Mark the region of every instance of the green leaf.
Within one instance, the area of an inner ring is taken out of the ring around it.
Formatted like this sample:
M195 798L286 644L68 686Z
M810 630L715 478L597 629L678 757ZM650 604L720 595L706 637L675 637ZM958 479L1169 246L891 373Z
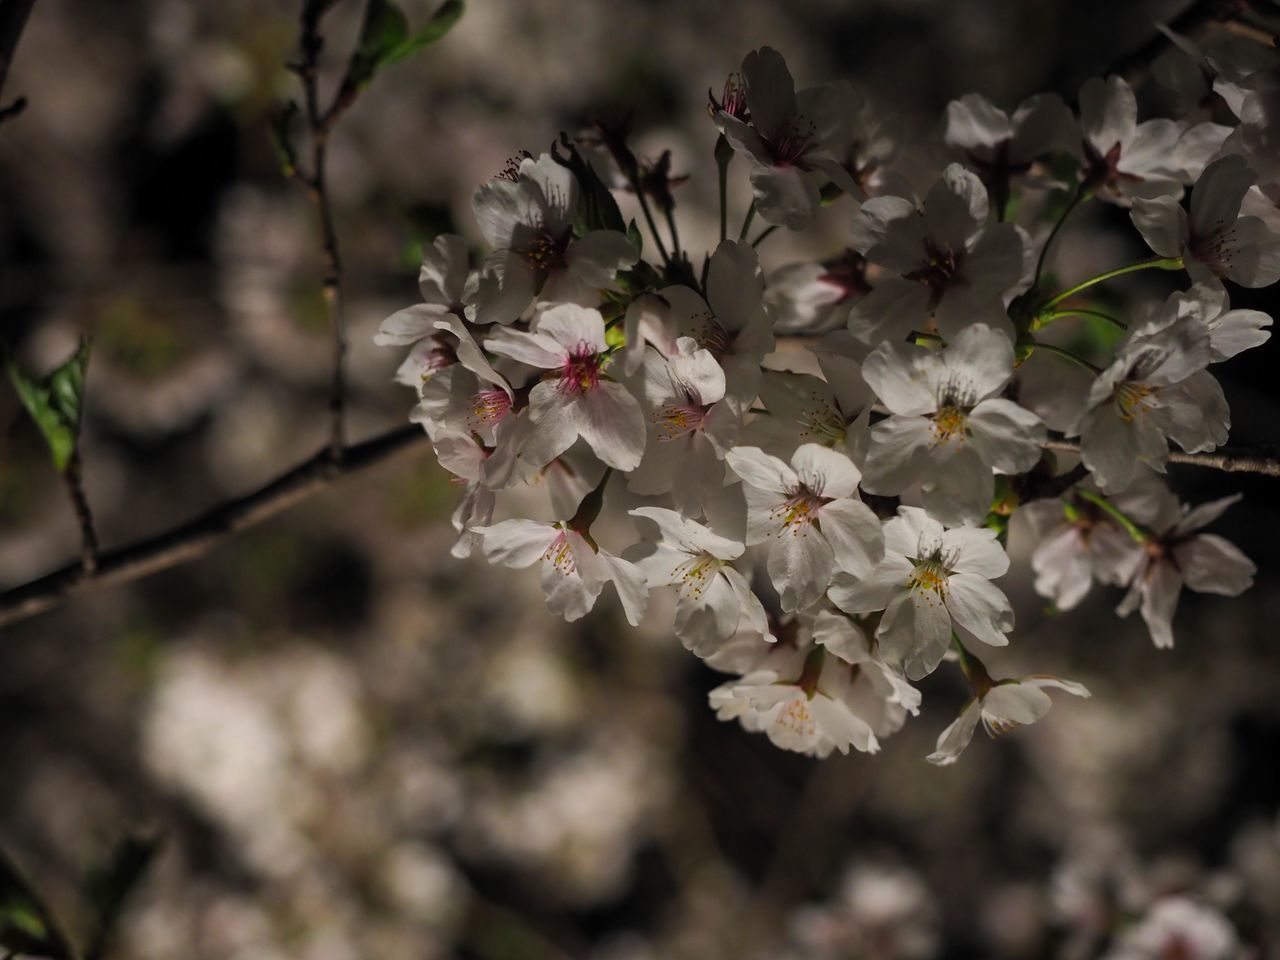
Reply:
M85 377L90 351L90 340L83 338L75 354L43 378L31 378L21 371L11 356L7 357L8 373L23 404L41 431L50 448L56 468L61 472L66 471L76 451L83 407Z
M351 58L343 85L346 89L359 89L366 85L372 78L377 70L408 36L409 32L407 18L390 0L369 0L367 6L359 40Z
M464 0L446 0L424 25L405 39L381 62L380 66L386 66L407 58L443 38L455 25L464 13L465 5Z
M568 151L567 156L562 156L554 144L551 155L557 163L569 169L577 181L580 188L578 206L574 216L574 233L580 237L593 230L606 229L626 234L627 228L616 201L608 188L582 156L567 134L561 133L560 144Z
M75 951L44 904L15 865L4 855L0 853L0 950L17 954L51 958L51 960L75 960Z

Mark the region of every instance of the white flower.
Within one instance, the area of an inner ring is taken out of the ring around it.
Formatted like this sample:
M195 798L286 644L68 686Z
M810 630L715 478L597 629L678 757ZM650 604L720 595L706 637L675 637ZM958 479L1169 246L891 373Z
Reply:
M947 652L953 631L992 645L1007 645L1006 633L1013 628L1013 611L1006 596L989 581L1006 573L1009 562L992 529L964 527L947 530L921 508L903 506L896 517L884 523L885 558L863 579L838 574L829 592L832 602L851 615L885 611L875 632L881 654L888 662L899 664L910 679L917 680L932 672Z
M472 531L482 537L484 553L489 562L515 568L524 568L541 561L541 581L549 609L569 622L579 619L592 609L606 582L614 583L628 621L634 626L638 624L647 606L648 594L644 575L631 563L590 544L578 530L563 522L548 523L514 518L491 526L472 527Z
M1051 701L1044 689L1056 688L1079 697L1090 697L1089 691L1081 684L1048 676L1031 676L1016 680L1004 680L993 683L980 695L969 701L957 719L940 734L934 752L928 756L928 762L940 765L953 765L970 742L980 720L991 737L1006 733L1016 725L1029 725L1044 717L1051 707Z
M784 371L766 370L762 378L759 397L769 414L757 417L744 432L744 444L759 446L772 454L789 458L801 443L816 443L845 452L857 464L861 463L866 451L873 394L861 375L859 364L850 357L818 352L817 357L827 379Z
M526 156L516 169L482 184L473 197L473 210L484 237L493 249L481 266L474 313L474 322L509 324L519 318L537 296L548 301L572 300L582 292L610 287L618 271L637 262L639 255L626 236L616 231L596 230L576 239L573 234L573 222L578 202L578 184L569 170L546 153L536 160Z
M1240 155L1227 155L1208 165L1192 190L1189 215L1175 197L1165 196L1147 200L1135 199L1131 213L1133 221L1153 251L1164 257L1181 257L1192 279L1226 278L1247 287L1266 287L1280 278L1280 236L1275 235L1259 217L1240 215L1242 201L1254 182L1254 173Z
M1061 98L1054 94L1041 94L1027 99L1010 115L979 94L969 94L949 103L946 108L944 139L948 145L964 152L967 160L985 180L990 176L1025 172L1036 159L1057 150L1069 151L1080 136L1074 116Z
M1014 337L1002 303L1002 295L1018 284L1024 273L1024 234L1010 223L989 223L988 192L976 175L959 164L950 164L926 196L921 210L905 198L893 196L876 197L864 202L854 218L852 246L872 261L899 275L881 281L851 309L849 324L854 334L865 343L884 338L902 339L912 330L923 330L932 316L941 334L949 340L973 320L981 320Z
M748 156L752 163L751 181L757 212L765 222L799 230L808 226L820 202L819 185L828 179L852 194L860 191L850 176L829 154L828 145L837 135L843 122L856 114L859 99L848 84L836 84L796 91L793 80L780 53L768 46L747 54L741 69L748 115L746 121L723 107L715 113L716 122L735 150Z
M1079 103L1081 131L1083 135L1081 176L1085 187L1105 200L1126 204L1136 197L1148 198L1162 195L1181 196L1184 183L1194 180L1230 132L1230 128L1208 123L1185 128L1172 120L1163 118L1138 123L1136 98L1129 84L1122 77L1112 76L1106 79L1092 78L1081 87Z
M1115 945L1105 956L1104 960L1165 960L1174 956L1180 960L1236 960L1242 955L1239 942L1232 926L1217 909L1182 896L1170 896L1157 901L1141 920L1121 933Z
M1051 600L1058 610L1065 611L1076 607L1088 593L1093 580L1114 585L1123 585L1129 582L1141 558L1141 552L1132 539L1091 502L1075 498L1059 499L1035 500L1018 507L1011 521L1011 536L1018 540L1025 538L1035 545L1031 555L1031 564L1035 577L1034 587L1037 593Z
M1258 310L1231 309L1227 292L1223 284L1212 282L1199 282L1186 291L1175 291L1164 303L1141 311L1132 328L1137 334L1145 334L1174 325L1181 318L1192 317L1203 324L1209 335L1210 362L1220 362L1266 342L1270 336L1271 316Z
M1211 523L1240 498L1238 494L1196 506L1193 510L1183 507L1180 515L1161 510L1162 518L1154 522L1152 538L1145 543L1141 561L1133 576L1129 591L1117 610L1122 617L1139 608L1156 646L1162 648L1173 647L1172 621L1183 585L1194 591L1236 597L1252 585L1257 568L1238 548L1220 536L1195 532Z
M765 611L742 575L731 562L743 553L744 544L717 535L703 525L683 517L671 510L655 507L641 507L629 511L630 515L652 521L656 526L657 542L628 552L628 556L645 576L650 587L673 585L678 589L675 614L674 631L689 650L701 657L713 655L730 639L742 630L767 635L768 627Z
M738 439L742 418L742 404L734 397L725 398L725 374L708 351L700 348L691 337L678 340L677 353L668 360L653 350L646 355L644 385L649 424L648 440L641 463L628 477L628 487L641 495L671 494L679 511L691 515L699 514L706 501L719 495L724 483L723 457Z
M1002 334L980 324L966 328L940 351L904 343L883 343L863 363L863 376L893 415L872 426L863 487L877 494L898 494L917 481L922 483L925 508L945 524L984 521L994 497L994 472L1013 474L1028 471L1039 460L1047 432L1037 415L998 395L1012 376L1014 357L1012 343Z
M519 453L521 459L540 467L560 455L581 436L606 465L626 472L639 465L645 446L645 419L639 402L624 386L608 377L608 350L603 319L598 311L566 303L543 311L531 332L499 328L484 344L489 351L553 373L536 384L530 392L528 414L530 430Z
M629 375L642 365L645 343L653 345L664 357L676 356L681 337L689 337L711 354L724 370L726 394L748 404L755 397L759 382L761 359L775 348L771 321L763 306L764 281L755 250L747 243L723 240L713 254L707 267L706 301L688 286L674 285L659 290L659 297L638 297L626 314L624 327L628 346L624 368Z
M1168 439L1172 439L1189 452L1209 450L1225 441L1229 425L1229 410L1219 384L1204 369L1210 359L1210 339L1208 329L1193 317L1185 317L1169 326L1151 333L1135 330L1118 350L1114 362L1096 378L1089 391L1087 408L1075 432L1081 435L1081 457L1102 490L1116 490L1129 485L1143 463L1162 472L1168 459Z
M780 334L815 334L846 326L848 306L872 289L866 281L866 260L860 253L849 250L836 257L819 262L789 263L770 274L764 298L774 318L774 331Z
M859 575L869 570L883 555L883 540L878 519L856 496L860 472L846 456L816 444L804 444L798 448L789 465L755 447L740 447L730 451L726 458L733 471L743 480L748 509L746 542L751 545L769 542L767 568L785 611L798 611L820 599L837 568Z

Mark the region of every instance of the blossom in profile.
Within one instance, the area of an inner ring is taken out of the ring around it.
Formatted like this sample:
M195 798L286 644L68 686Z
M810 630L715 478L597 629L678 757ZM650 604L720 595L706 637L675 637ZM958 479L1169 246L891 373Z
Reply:
M884 526L884 559L866 575L856 576L837 575L829 591L830 600L841 610L856 615L884 612L874 633L883 658L901 667L910 680L918 680L932 672L942 660L952 642L952 632L992 645L1005 646L1014 621L1012 608L1005 594L990 582L1006 573L1010 562L992 529L969 527L946 528L920 508L904 506Z
M1185 317L1190 317L1201 323L1208 332L1211 364L1221 362L1267 342L1270 336L1271 316L1259 310L1231 308L1228 294L1223 284L1210 281L1197 283L1185 291L1176 291L1163 302L1140 310L1132 329L1137 333L1149 333L1172 326Z
M799 446L789 464L754 447L739 447L730 451L726 459L732 469L743 481L747 504L747 544L768 544L767 568L785 611L796 611L813 604L824 594L837 568L860 575L869 571L883 556L883 537L877 516L856 496L860 473L847 456L817 444L810 443Z
M862 374L892 415L872 426L863 486L871 493L897 495L916 482L922 484L925 508L944 524L982 523L994 497L994 472L1011 474L1028 471L1039 459L1047 431L1037 415L999 395L1012 376L1014 360L1013 344L1002 334L978 323L963 330L940 351L907 343L884 342L865 360Z
M1058 689L1079 697L1090 697L1089 691L1082 684L1049 676L1031 676L1016 680L1002 680L991 684L985 691L971 699L962 710L958 718L940 734L934 752L927 757L928 761L938 765L953 765L971 741L980 721L991 737L1002 735L1018 725L1030 725L1048 714L1052 702L1045 689Z
M1188 213L1174 196L1163 196L1147 200L1135 199L1131 213L1132 220L1152 250L1162 257L1180 258L1193 280L1227 279L1246 287L1266 287L1280 279L1280 237L1271 231L1260 217L1240 215L1242 202L1255 181L1255 175L1243 157L1233 154L1221 158L1208 165L1193 188Z
M948 145L964 154L965 160L985 182L1027 172L1035 160L1054 152L1071 150L1079 137L1079 130L1075 117L1062 99L1055 94L1040 94L1024 100L1011 115L979 94L971 93L950 102L945 110L944 139Z
M537 563L548 608L570 622L581 618L593 608L606 582L614 584L629 623L637 626L647 606L648 592L643 573L631 563L602 549L590 542L570 523L511 519L489 526L475 526L470 530L482 538L482 547L487 561L514 568L525 568Z

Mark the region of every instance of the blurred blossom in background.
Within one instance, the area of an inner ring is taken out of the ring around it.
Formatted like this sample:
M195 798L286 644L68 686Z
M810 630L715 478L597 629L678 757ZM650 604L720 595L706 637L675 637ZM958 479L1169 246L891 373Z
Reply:
M1004 676L1039 669L1087 682L1093 700L1059 702L1050 721L974 747L950 769L923 762L967 695L954 676L931 679L924 713L878 754L811 760L782 752L706 711L706 695L721 679L680 647L661 608L630 630L612 602L572 625L546 614L536 577L449 556L456 488L426 450L337 487L187 565L88 596L0 633L0 841L73 924L85 919L84 875L130 829L156 829L164 846L124 917L115 955L139 958L706 958L1280 958L1280 667L1273 626L1280 615L1276 481L1171 468L1185 500L1245 493L1221 530L1259 565L1257 588L1230 603L1184 596L1175 652L1153 650L1141 622L1113 617L1118 594L1097 590L1071 616L1055 616L1031 590L1028 538L1011 537L1014 572L1006 581L1023 640L991 658ZM40 0L23 37L6 90L29 97L27 112L0 129L0 321L22 362L37 370L61 360L83 330L96 340L82 450L101 538L110 545L155 532L269 479L325 442L329 344L313 210L281 173L267 132L270 110L295 92L296 3ZM329 175L345 257L350 344L350 433L358 439L403 422L410 401L392 379L399 356L371 344L378 322L416 297L422 242L448 228L477 240L470 193L520 150L544 151L560 131L633 109L636 151L651 160L670 148L685 247L709 248L718 235L713 128L704 104L748 50L766 43L783 51L801 84L849 77L904 131L929 137L947 100L975 90L1008 108L1040 89L1064 93L1144 41L1179 4L972 0L739 0L475 0L446 42L378 77L333 134ZM78 535L38 435L7 388L0 393L0 583L19 583L76 555ZM1279 411L1267 347L1226 368L1236 436L1266 442ZM1141 251L1107 249L1126 212L1094 204L1064 237L1061 257L1082 275ZM844 248L852 208L846 199L822 210L816 229L763 248L765 271ZM337 59L353 40L361 5L339 3L325 27ZM1233 304L1275 311L1274 293L1245 291ZM432 6L414 0L405 10L417 22Z

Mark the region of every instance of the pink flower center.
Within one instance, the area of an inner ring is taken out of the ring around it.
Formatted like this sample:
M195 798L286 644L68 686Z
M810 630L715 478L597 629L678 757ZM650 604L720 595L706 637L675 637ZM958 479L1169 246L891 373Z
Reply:
M477 393L471 397L471 411L468 417L468 425L473 428L481 426L492 426L502 421L510 413L512 405L511 397L504 391L499 389L487 389Z
M907 279L914 280L936 291L944 289L959 271L960 255L948 247L940 248L934 245L931 241L925 240L926 256L917 269L905 275Z
M796 117L786 131L778 137L763 140L775 166L796 166L804 168L804 157L814 148L816 129L813 124L802 117Z
M702 427L706 418L706 410L701 406L690 402L683 404L674 403L663 407L651 414L658 431L657 440L662 441L671 441L694 431Z
M571 395L583 394L599 385L601 375L602 357L595 349L584 342L580 342L568 355L559 371L559 391L564 394Z
M787 499L772 510L772 518L781 525L778 534L780 536L788 532L796 536L805 535L818 519L818 511L824 501L806 486L800 485L788 495Z
M561 574L565 576L572 576L576 569L576 563L566 533L561 531L544 552L543 559L552 563L553 567Z

